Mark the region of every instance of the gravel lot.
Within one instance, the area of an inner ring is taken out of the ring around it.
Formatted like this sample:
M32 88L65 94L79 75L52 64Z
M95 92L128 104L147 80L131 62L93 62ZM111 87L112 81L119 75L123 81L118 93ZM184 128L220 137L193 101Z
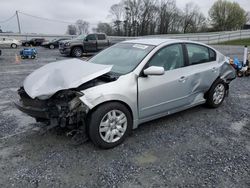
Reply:
M0 187L122 187L126 188L135 187L250 187L250 77L238 78L231 83L230 94L219 109L210 109L200 106L141 125L122 145L110 150L101 150L93 146L91 141L79 146L73 146L70 138L58 131L52 130L41 136L40 131L41 125L35 123L33 119L20 112L13 106L12 101L17 98L16 90L21 86L24 79L30 72L47 63L66 58L59 55L58 50L53 50L38 48L38 58L34 60L20 60L17 55L20 49L4 49L0 58ZM225 47L215 46L228 55L242 54L238 47Z

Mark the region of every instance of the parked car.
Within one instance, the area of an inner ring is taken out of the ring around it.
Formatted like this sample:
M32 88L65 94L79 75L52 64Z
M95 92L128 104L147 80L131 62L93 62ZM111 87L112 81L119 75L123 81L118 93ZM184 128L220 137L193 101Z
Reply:
M53 126L67 127L75 130L82 126L94 144L102 148L111 148L123 142L132 129L137 128L139 124L193 107L197 105L205 104L209 107L216 108L220 106L227 95L229 88L229 84L236 76L235 70L229 63L227 58L219 52L207 45L195 42L170 39L137 39L139 40L124 41L104 50L93 57L88 62L77 59L70 59L48 64L31 73L25 80L23 86L19 89L20 101L16 105L20 110L33 117L38 121L45 122Z
M0 57L2 55L2 51L0 49Z
M82 35L74 39L70 40L63 41L59 43L59 50L61 54L71 56L77 57L81 57L85 51L85 53L92 52L97 52L106 48L110 45L110 43L105 33L94 33L86 36Z
M40 46L44 41L45 43L45 39L43 38L33 38L29 40L27 40L22 42L22 46L27 46L25 47L32 46Z
M58 38L60 39L55 39L51 41L42 43L42 45L40 45L46 48L54 49L59 47L59 42L66 40L71 40L68 38Z
M16 48L20 45L22 44L18 41L18 40L6 37L2 38L0 38L0 47L9 48L9 47L12 48Z

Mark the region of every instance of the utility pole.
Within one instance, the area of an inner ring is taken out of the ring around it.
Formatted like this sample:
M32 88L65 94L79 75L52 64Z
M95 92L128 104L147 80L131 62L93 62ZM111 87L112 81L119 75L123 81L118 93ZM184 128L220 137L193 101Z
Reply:
M21 34L20 20L19 19L18 11L16 11L17 20L18 24L19 34Z

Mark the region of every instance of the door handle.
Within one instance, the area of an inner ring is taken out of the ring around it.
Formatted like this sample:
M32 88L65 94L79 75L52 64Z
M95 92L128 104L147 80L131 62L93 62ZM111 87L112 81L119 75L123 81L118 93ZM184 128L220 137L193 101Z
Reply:
M186 78L187 77L184 76L180 77L179 82L185 82Z

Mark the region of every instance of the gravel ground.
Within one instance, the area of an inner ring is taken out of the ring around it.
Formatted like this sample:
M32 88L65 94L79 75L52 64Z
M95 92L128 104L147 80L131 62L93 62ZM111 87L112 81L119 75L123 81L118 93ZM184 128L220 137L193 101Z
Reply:
M0 178L0 187L109 187L190 187L250 187L250 78L245 77L234 80L231 84L229 97L224 102L222 106L217 109L210 109L200 106L166 117L141 125L122 145L110 150L101 150L93 146L91 141L79 146L73 146L70 138L53 130L41 135L40 130L41 124L36 124L33 119L20 112L13 106L12 102L17 96L16 91L22 83L24 78L33 70L47 63L66 58L59 55L58 50L53 50L38 48L38 58L34 60L20 60L17 55L20 49L4 49L0 58ZM215 46L223 51L226 47Z

